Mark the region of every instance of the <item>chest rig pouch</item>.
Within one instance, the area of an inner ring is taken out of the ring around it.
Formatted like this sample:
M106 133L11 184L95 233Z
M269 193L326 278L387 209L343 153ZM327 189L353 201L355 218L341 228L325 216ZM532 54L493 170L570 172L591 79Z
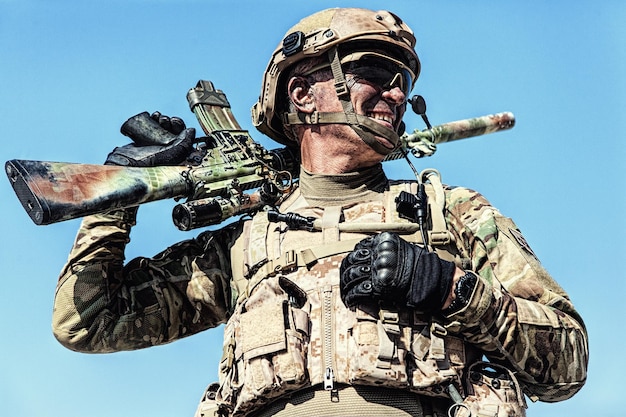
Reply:
M496 364L484 362L476 362L469 367L466 378L466 384L468 391L468 397L452 406L449 414L453 417L525 417L527 405L519 383L515 375L508 369Z
M231 251L233 267L233 293L236 298L234 313L225 327L224 354L220 366L220 386L215 396L222 409L233 415L244 415L280 397L306 387L320 385L329 392L329 399L341 384L394 387L432 396L448 397L445 387L453 382L460 387L461 371L469 361L467 347L461 339L448 335L444 326L432 317L409 309L396 311L364 306L353 310L345 307L339 295L339 264L361 239L383 230L397 230L406 241L422 243L421 233L414 223L400 217L395 208L394 200L401 191L416 193L416 182L395 182L378 200L340 206L312 207L297 191L281 207L282 212L293 212L320 220L320 231L290 230L284 223L270 223L265 213L259 213L245 225L244 232ZM462 265L444 218L444 192L436 170L425 174L429 213L427 227L429 244L442 258Z

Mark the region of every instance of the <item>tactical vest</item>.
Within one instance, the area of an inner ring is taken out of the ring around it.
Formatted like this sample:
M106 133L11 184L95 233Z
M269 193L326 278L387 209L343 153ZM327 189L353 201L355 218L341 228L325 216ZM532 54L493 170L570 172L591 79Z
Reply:
M220 366L220 383L215 398L228 413L235 416L245 415L289 393L312 386L327 390L330 399L338 386L348 385L385 386L432 396L447 397L446 387L453 381L458 388L462 371L471 356L474 361L476 354L461 339L451 336L436 318L411 310L385 310L376 305L349 309L343 304L339 292L339 267L344 256L362 239L381 230L396 230L406 241L422 243L421 233L412 222L400 217L395 207L395 198L402 191L416 192L416 182L392 183L379 200L323 208L307 206L305 198L296 191L280 207L281 212L293 212L321 220L321 231L289 230L284 223L271 223L265 213L260 213L247 223L241 236L231 250L233 269L233 293L237 298L235 311L225 326L224 353ZM437 172L432 171L425 175L429 207L428 238L430 245L443 258L463 266L444 218L444 191Z

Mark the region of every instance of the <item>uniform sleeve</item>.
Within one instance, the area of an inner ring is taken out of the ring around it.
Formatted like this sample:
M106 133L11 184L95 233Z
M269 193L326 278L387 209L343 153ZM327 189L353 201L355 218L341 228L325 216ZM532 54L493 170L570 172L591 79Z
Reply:
M129 239L130 230L135 221L136 209L125 209L106 214L86 217L82 222L68 260L61 273L55 295L53 315L53 333L60 343L72 350L101 353L124 350L132 350L166 343L218 325L226 321L230 308L230 268L228 258L228 248L236 233L236 228L228 227L215 232L206 232L193 239L178 243L152 258L136 258L124 265L124 251Z
M463 335L466 340L481 349L490 360L505 365L516 373L531 398L546 401L559 401L571 397L582 387L586 379L588 358L587 334L583 322L566 293L552 278L543 267L513 221L503 215L480 194L467 189L455 188L447 193L447 213L457 245L463 256L469 259L472 270L478 274L479 279L467 307L447 318L449 330Z

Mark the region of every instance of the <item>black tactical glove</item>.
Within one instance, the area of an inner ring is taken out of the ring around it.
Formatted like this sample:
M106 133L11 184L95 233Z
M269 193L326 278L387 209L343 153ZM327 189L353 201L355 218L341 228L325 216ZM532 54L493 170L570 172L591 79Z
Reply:
M433 312L441 310L449 294L455 269L454 263L442 260L434 253L426 251L423 247L407 242L395 233L384 232L375 236L367 238L358 243L355 248L342 262L340 269L340 287L342 300L349 307L365 302L378 301L385 305L392 305L398 308L408 306L424 312Z
M115 148L108 156L105 163L107 165L115 165L137 167L166 166L179 165L184 161L194 149L195 129L191 128L186 129L185 123L180 118L161 115L159 112L155 112L149 117L162 128L172 134L172 140L164 144L150 144L149 139L144 135L138 135L135 138L132 132L125 132L125 134L133 139L134 143Z
M184 130L185 130L186 126L184 122L181 118L177 117L170 117L162 114L157 111L151 114L150 118L157 122L161 127L173 134L178 135Z

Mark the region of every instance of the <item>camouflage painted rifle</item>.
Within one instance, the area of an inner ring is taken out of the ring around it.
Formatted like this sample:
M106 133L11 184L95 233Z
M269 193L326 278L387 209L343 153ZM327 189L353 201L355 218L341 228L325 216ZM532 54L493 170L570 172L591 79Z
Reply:
M6 161L6 172L19 200L35 224L44 225L163 199L187 199L184 203L177 204L173 210L173 220L178 229L185 230L219 223L235 215L252 212L268 205L274 205L290 190L299 173L299 156L295 148L267 150L252 139L248 132L242 129L234 117L224 93L215 89L211 82L202 80L186 94L190 108L197 118L206 136L198 138L193 156L197 160L184 166L131 167L23 160ZM514 126L514 115L508 112L448 123L402 136L402 147L387 156L385 160L399 159L409 150L416 157L430 156L435 152L437 144L508 129ZM127 120L122 127L122 133L132 137L137 143L166 144L175 137L150 119L146 112Z

